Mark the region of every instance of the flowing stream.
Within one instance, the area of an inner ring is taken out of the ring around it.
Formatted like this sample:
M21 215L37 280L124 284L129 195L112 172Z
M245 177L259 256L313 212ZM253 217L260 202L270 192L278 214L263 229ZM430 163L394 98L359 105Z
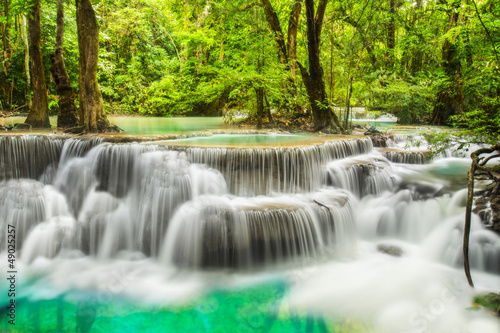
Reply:
M500 332L499 321L484 310L470 309L473 296L481 291L500 291L500 236L484 228L478 216L473 216L470 255L476 290L468 287L462 269L462 238L469 159L448 156L430 161L420 153L374 149L369 138L356 138L286 147L237 148L233 139L227 148L228 136L212 136L204 146L202 137L179 145L169 141L119 144L107 143L103 138L81 139L50 135L26 136L0 136L0 246L5 274L8 270L9 230L15 229L16 327L11 326L3 316L0 329L15 332L313 332ZM3 280L0 297L5 308L9 305L8 289L12 287ZM261 143L267 139L251 137L243 140Z

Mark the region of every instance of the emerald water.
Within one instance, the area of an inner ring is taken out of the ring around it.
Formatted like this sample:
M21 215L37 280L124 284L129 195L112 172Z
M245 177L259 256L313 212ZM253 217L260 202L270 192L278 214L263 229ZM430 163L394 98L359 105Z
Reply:
M104 137L88 138L46 135L0 136L0 258L5 276L0 283L0 299L3 309L0 325L1 332L372 332L394 333L455 332L500 333L499 321L482 308L473 308L471 302L477 291L500 291L500 236L484 228L479 216L473 215L470 248L471 267L476 289L468 287L462 268L462 238L465 207L467 158L443 155L431 161L411 156L391 161L365 137L351 137L340 140L311 142L309 137L282 135L216 135L183 140L119 144L106 142ZM9 242L15 229L15 251ZM8 323L15 312L15 325ZM15 311L8 308L14 299Z
M307 135L295 135L277 134L273 135L259 134L218 134L218 135L195 137L164 141L167 144L172 143L193 146L199 145L218 146L244 146L249 147L268 146L275 147L292 146L314 144L322 141L317 136Z
M159 134L180 133L202 131L218 129L223 128L223 121L222 117L174 117L170 118L164 117L135 117L113 116L109 116L110 121L122 129L128 134L139 135L150 135ZM9 117L7 118L0 118L0 125L6 126L18 123L24 123L26 117ZM50 117L50 122L53 130L57 127L57 117Z
M3 320L0 326L3 332L108 332L112 333L127 332L133 333L146 332L156 333L171 332L267 332L330 332L334 326L320 317L291 312L284 298L288 288L283 282L266 282L250 287L233 290L213 290L199 298L176 305L152 305L142 304L136 300L117 297L111 293L105 294L90 291L72 290L50 299L41 299L19 298L17 310L17 325L11 329ZM34 286L22 286L22 288L29 288ZM36 289L44 289L41 285ZM341 323L345 326L350 323Z

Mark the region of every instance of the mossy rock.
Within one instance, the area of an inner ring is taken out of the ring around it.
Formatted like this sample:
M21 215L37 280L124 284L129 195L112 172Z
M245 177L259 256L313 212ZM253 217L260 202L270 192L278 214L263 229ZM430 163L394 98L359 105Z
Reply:
M500 316L500 294L492 293L487 293L489 294L484 294L474 297L474 303L476 303L492 311L498 316Z

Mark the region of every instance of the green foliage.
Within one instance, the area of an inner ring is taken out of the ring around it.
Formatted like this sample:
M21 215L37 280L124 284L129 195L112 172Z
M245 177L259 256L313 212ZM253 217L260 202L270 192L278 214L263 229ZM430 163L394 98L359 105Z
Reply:
M473 134L484 138L485 141L490 142L494 142L500 140L500 115L498 111L500 106L499 100L490 101L494 106L497 111L493 114L484 110L477 110L467 111L452 117L455 126L459 126L470 130Z
M436 81L429 78L421 77L411 80L405 80L394 74L390 75L380 75L373 81L371 93L371 107L375 109L380 109L385 110L397 116L400 123L406 124L422 122L428 119L433 107Z
M98 79L107 112L152 115L203 115L222 105L225 109L243 109L252 115L256 109L256 88L263 88L268 101L277 114L292 118L303 114L296 111L308 109L308 98L299 72L294 78L288 68L279 62L275 42L262 8L252 1L192 0L92 0L100 25L100 41ZM352 95L349 99L350 106L364 106L396 115L402 123L429 122L439 93L445 92L460 106L451 120L456 125L479 137L498 140L500 80L499 68L492 45L471 4L455 7L456 2L410 2L398 1L392 14L386 0L376 0L367 2L334 0L327 7L321 34L321 59L328 102L339 110L345 110L352 81ZM8 7L0 6L0 30L5 38L1 38L0 102L3 108L11 110L26 103L31 93L25 73L22 16L29 12L32 1L6 0ZM42 5L42 48L50 101L56 101L55 84L49 74L50 58L55 42L56 2L43 0ZM78 91L79 59L74 2L66 1L64 55L72 86ZM500 35L500 5L493 1L477 3L482 20L500 50L496 36ZM297 37L297 58L306 68L308 59L305 11L303 7ZM294 1L271 1L286 39L290 14ZM445 44L452 45L453 59L458 61L457 70L446 68ZM388 26L394 24L396 45L392 49L388 44ZM450 25L450 13L459 13L457 24ZM297 86L290 89L292 80Z
M474 302L497 313L498 314L500 314L500 296L499 294L491 293L487 293L489 294L479 295L475 297L474 298Z

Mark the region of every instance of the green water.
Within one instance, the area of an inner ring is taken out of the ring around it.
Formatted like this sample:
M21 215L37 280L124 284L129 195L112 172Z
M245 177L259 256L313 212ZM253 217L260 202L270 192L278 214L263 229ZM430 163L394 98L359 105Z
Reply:
M364 125L373 126L377 128L384 127L393 127L397 125L397 123L393 122L377 122L373 121L355 120L351 122L355 124Z
M156 134L177 133L201 131L219 129L223 127L223 117L189 117L185 118L145 117L110 117L110 121L122 129L128 134Z
M177 117L170 118L162 117L120 117L110 116L108 120L124 130L126 134L150 135L157 134L182 133L187 132L204 131L208 130L219 129L223 127L223 117L185 117L181 118ZM24 123L26 117L9 117L7 118L0 118L0 125L6 126L18 123ZM56 129L57 123L57 117L50 117L50 122L52 126L52 130Z
M206 137L197 137L174 140L170 140L172 141L184 144L193 145L199 144L216 145L239 145L250 146L271 145L275 147L279 146L283 146L305 144L311 144L317 141L317 137L305 135L282 135L246 134L223 134L219 135L215 135Z
M140 305L140 302L117 298L106 295L80 291L72 291L53 299L39 300L17 299L16 319L15 326L8 324L9 317L2 316L0 326L1 332L102 332L112 333L125 332L129 333L140 332L221 332L332 332L337 331L332 323L316 316L290 312L286 298L288 288L286 284L279 282L269 282L264 284L237 290L216 290L187 304L171 306ZM356 327L344 321L343 326L349 325L348 332ZM2 302L5 306L9 300L2 296Z

